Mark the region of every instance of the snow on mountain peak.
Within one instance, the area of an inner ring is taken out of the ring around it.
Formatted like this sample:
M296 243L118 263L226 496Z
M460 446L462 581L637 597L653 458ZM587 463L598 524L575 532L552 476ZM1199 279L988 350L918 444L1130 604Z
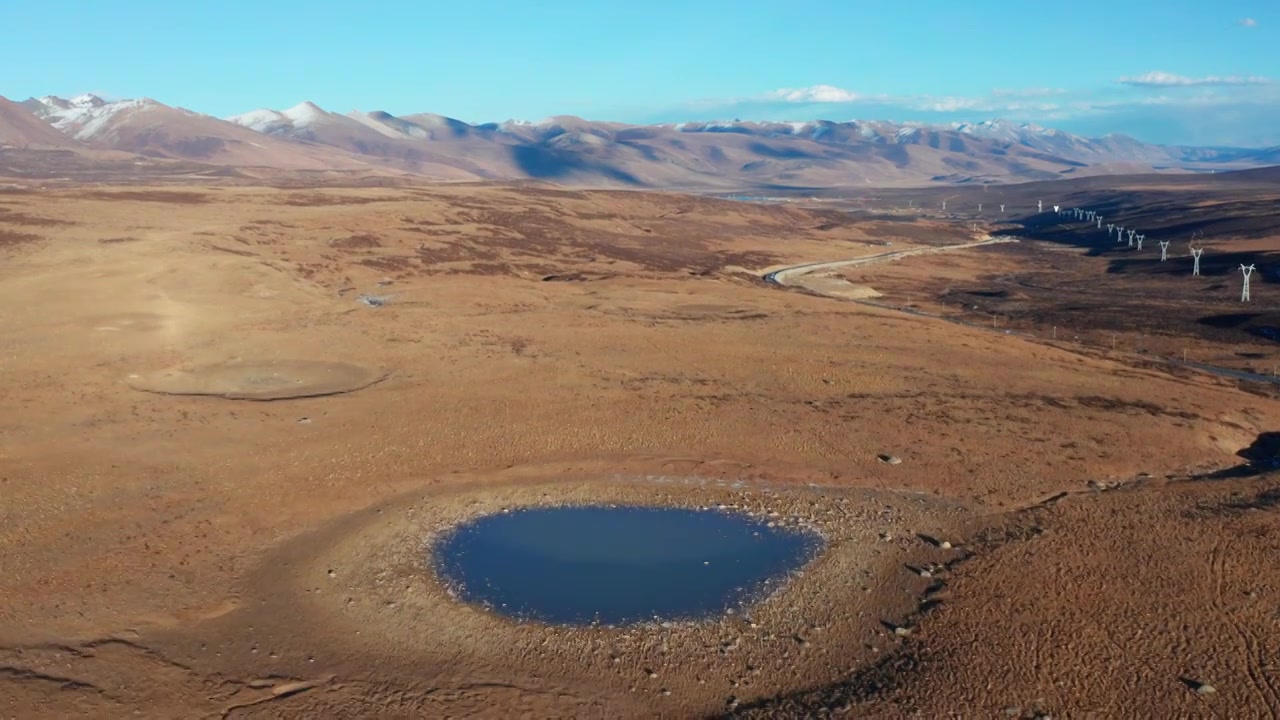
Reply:
M345 116L389 138L413 137L417 138L426 137L426 132L384 111L373 111L367 112L353 111Z
M261 132L269 134L282 129L286 129L292 125L291 120L279 112L268 109L260 109L225 118L227 121Z
M986 139L1015 143L1030 143L1042 137L1057 137L1060 133L1029 122L1018 123L998 118L974 123L964 122L955 122L948 124L947 128L963 134Z
M332 115L310 101L304 101L283 111L268 109L260 109L224 118L227 121L267 134L286 133L290 131L308 128L331 119Z
M537 127L537 123L528 120L520 119L509 119L497 124L498 131L508 134L517 134L522 129L532 128Z
M330 114L310 101L304 101L280 113L292 121L295 128L300 128L315 124L326 119Z
M74 97L67 101L71 106L78 107L101 107L107 104L102 98L90 93L85 93Z
M70 103L64 99L50 95L39 98L38 101L44 108L42 116L47 116L50 112L70 107Z
M67 100L53 96L46 96L38 99L43 108L36 113L48 121L56 128L65 132L82 141L91 140L105 132L111 120L122 112L146 110L158 106L156 102L147 98L109 102L91 94L83 94Z

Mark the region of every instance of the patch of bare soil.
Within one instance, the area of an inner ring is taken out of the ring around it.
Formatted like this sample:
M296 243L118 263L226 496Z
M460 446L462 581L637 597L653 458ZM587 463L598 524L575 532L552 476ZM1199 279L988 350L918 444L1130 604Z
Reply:
M1275 507L1280 478L1272 476L1248 481L1145 483L1113 491L1073 495L1016 514L971 538L972 555L941 576L937 603L918 619L918 631L892 657L837 684L761 703L740 715L754 717L810 717L839 710L858 716L868 713L931 717L967 715L1037 718L1083 715L1140 716L1152 713L1179 717L1267 716L1280 706L1280 685L1273 659L1280 651L1275 603L1280 584L1259 569L1280 549L1280 516Z

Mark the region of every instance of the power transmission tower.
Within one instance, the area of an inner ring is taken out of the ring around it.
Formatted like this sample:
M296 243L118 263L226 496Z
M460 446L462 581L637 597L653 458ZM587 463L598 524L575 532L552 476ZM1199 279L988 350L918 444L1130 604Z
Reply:
M1243 277L1241 302L1246 302L1250 301L1250 278L1255 269L1255 265L1252 264L1248 266L1241 264L1240 267Z

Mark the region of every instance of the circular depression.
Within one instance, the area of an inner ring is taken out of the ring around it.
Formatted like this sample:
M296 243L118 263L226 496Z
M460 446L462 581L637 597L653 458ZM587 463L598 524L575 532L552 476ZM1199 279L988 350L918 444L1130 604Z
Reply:
M385 372L349 363L328 361L278 359L274 360L238 360L200 366L189 369L172 369L130 380L135 389L169 395L210 395L243 400L274 400L339 394L364 388L386 378Z
M697 620L718 616L768 594L791 573L806 564L823 546L819 535L738 513L683 508L603 505L530 508L482 516L461 525L442 536L433 547L432 558L439 573L465 601L478 603L502 614L567 625L599 624L618 625L656 620Z
M282 545L246 581L246 600L239 612L214 620L243 650L220 657L225 673L240 672L267 636L279 658L306 658L300 668L363 664L389 676L451 688L433 695L449 706L433 715L461 716L503 702L511 688L538 689L569 702L565 690L597 705L558 708L540 714L567 717L595 715L650 717L661 702L663 715L706 716L723 711L730 696L741 702L846 679L906 639L886 630L885 622L900 623L917 609L923 591L941 581L902 570L951 558L951 553L916 539L917 533L952 538L975 521L970 509L946 498L852 486L844 479L795 472L745 469L741 463L712 461L673 476L671 458L646 456L518 466L500 471L449 473L399 497L377 503ZM522 621L464 601L430 563L435 547L458 528L483 517L524 509L605 505L725 510L822 535L823 550L781 584L740 612L694 622L581 625ZM498 677L505 683L477 696L477 678L488 684ZM191 636L193 653L208 636Z

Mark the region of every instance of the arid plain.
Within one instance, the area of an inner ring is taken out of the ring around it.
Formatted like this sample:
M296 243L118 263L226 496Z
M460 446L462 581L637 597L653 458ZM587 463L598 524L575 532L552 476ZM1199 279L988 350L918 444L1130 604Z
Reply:
M981 240L967 223L862 219L843 213L654 193L561 190L531 183L291 188L168 185L6 189L0 195L0 708L3 716L442 717L802 716L845 713L855 716L1274 716L1280 708L1280 585L1266 570L1280 548L1280 480L1267 473L1280 402L1235 380L1156 366L1137 355L1007 334L768 284L761 276L780 267ZM562 629L505 620L454 601L435 583L424 548L432 535L460 519L501 508L582 500L735 505L823 529L829 547L803 574L746 616L694 626ZM989 268L1019 268L1030 251L1008 242L857 266L854 281L911 289L941 272L981 289Z

